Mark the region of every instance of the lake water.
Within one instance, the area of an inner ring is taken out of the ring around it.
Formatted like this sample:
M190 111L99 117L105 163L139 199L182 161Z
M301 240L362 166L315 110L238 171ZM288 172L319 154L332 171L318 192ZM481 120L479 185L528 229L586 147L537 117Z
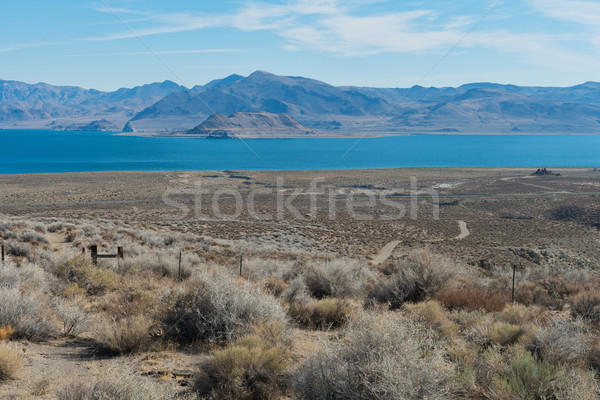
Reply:
M152 138L124 136L98 132L71 132L0 130L0 174L76 172L85 171L140 171L253 169L261 170L347 169L415 167L600 167L600 136L560 135L549 136L529 135L510 136L494 135L422 135L356 139L305 138L295 139L244 139Z

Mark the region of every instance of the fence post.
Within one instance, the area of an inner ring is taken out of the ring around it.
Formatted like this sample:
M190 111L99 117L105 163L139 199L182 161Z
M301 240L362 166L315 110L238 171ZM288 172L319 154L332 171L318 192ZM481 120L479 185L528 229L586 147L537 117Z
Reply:
M117 257L121 259L125 258L124 257L124 250L123 246L119 246L118 248Z
M91 258L94 265L97 265L98 261L98 246L96 245L92 245L90 246Z
M243 260L243 253L241 250L240 254L239 271L239 275L242 276Z
M182 255L182 249L180 249L179 256L178 276L178 280L181 281L181 273Z
M515 259L513 261L513 266L512 285L512 289L511 304L514 304L515 286L515 282L516 266L516 256Z
M5 246L3 243L1 246L1 259L3 265L5 261Z

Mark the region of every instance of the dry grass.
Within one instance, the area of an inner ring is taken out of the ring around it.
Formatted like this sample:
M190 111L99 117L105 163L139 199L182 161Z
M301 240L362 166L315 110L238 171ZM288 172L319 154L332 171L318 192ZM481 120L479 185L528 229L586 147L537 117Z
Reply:
M21 365L21 355L17 348L13 346L6 344L0 343L0 383L7 380L15 378L20 369Z
M306 303L291 303L288 311L292 319L302 327L321 329L326 330L340 327L344 325L353 307L349 301L345 299L329 298L319 300Z
M149 318L143 315L138 315L126 317L121 319L108 321L98 328L96 334L100 348L114 354L129 354L147 350L150 343L150 329L153 323Z

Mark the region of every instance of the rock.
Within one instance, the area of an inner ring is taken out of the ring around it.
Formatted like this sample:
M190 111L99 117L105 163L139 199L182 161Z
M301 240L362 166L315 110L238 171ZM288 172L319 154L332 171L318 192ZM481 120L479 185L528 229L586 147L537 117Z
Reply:
M540 168L538 169L533 174L532 172L532 176L560 176L560 173L555 173L551 171L546 168Z
M124 127L123 128L123 132L130 133L136 132L135 131L135 129L131 121L128 121Z
M186 134L206 137L209 138L233 138L256 137L294 137L310 135L317 135L319 131L305 127L293 118L285 114L273 114L265 112L251 113L236 112L228 116L216 113L212 115L204 122L192 129L186 132Z

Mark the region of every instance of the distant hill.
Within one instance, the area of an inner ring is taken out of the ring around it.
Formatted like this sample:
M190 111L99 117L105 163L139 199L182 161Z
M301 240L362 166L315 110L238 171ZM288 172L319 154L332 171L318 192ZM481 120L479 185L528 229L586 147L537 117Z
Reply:
M7 128L15 127L52 128L60 129L73 125L85 125L95 121L105 120L111 125L115 125L121 128L130 119L142 110L169 94L187 90L186 88L169 81L145 85L129 89L122 89L112 92L103 92L95 90L88 90L77 87L61 86L54 86L43 83L33 84L28 84L21 82L0 80L0 127Z
M192 129L186 132L186 134L211 138L238 138L261 137L294 137L319 134L316 130L305 127L289 116L285 114L274 114L265 112L253 113L246 113L238 112L227 116L220 114L213 114L204 122Z
M472 83L457 87L427 87L417 86L406 88L336 87L320 81L302 77L279 76L263 71L257 71L248 76L233 75L188 89L169 81L110 92L103 92L72 87L58 87L45 84L32 85L10 81L0 81L0 128L49 128L54 129L104 120L130 132L178 132L190 130L214 114L257 113L286 114L305 127L344 134L461 133L600 133L600 83L590 82L571 87L528 87L490 83Z

